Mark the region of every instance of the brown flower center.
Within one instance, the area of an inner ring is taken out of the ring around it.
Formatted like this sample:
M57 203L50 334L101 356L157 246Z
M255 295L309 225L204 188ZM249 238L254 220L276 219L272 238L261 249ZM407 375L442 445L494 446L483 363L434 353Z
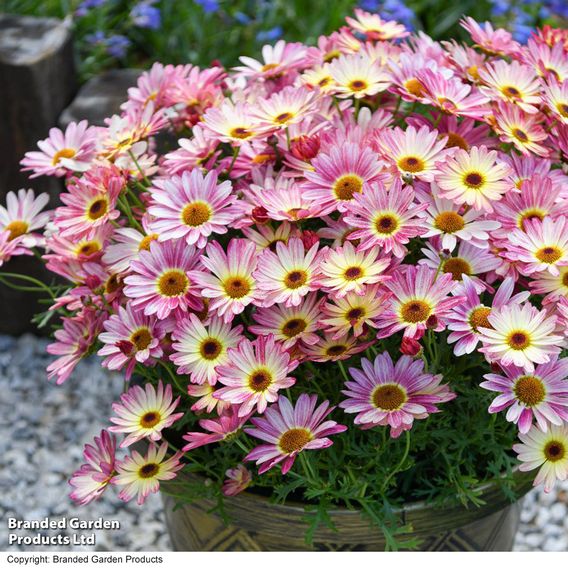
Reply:
M463 179L463 183L469 188L474 189L478 189L482 187L485 182L485 178L480 172L472 171L464 175Z
M150 243L158 239L158 234L151 234L146 236L140 241L138 248L139 251L143 250L148 251L150 250Z
M353 281L358 279L364 275L364 273L363 269L359 266L351 266L353 267L349 267L345 270L343 275L345 279L349 281Z
M331 357L336 357L341 355L347 351L347 349L346 345L342 344L338 344L330 346L326 349L326 350L325 354Z
M88 209L87 214L88 218L92 221L94 221L102 217L107 213L108 209L108 202L105 198L101 198L92 202Z
M391 214L381 214L375 221L375 227L376 231L380 234L389 235L397 231L399 224L398 218Z
M456 133L452 132L446 132L447 137L446 148L458 147L464 150L469 151L469 145L465 139L461 136Z
M507 339L507 344L514 350L518 350L518 351L527 349L531 345L531 341L529 335L525 331L519 330L520 331L515 331L510 334Z
M55 153L52 160L52 166L56 166L60 161L63 158L71 159L72 158L76 155L76 151L74 149L70 148L63 148Z
M469 317L469 323L472 328L475 332L478 332L478 328L481 327L492 329L494 328L489 321L488 317L491 313L491 308L484 306L479 306L472 311Z
M351 91L358 92L365 90L368 86L368 84L365 80L357 79L359 80L354 80L350 82L348 86Z
M272 383L272 376L270 372L266 369L258 369L250 375L248 380L248 384L249 388L255 392L262 392L268 389L268 388Z
M203 341L200 346L200 353L203 358L209 361L217 359L220 354L222 350L222 345L217 339L209 337Z
M159 412L155 411L151 411L144 414L140 419L140 426L144 428L152 428L156 425L161 421L161 416Z
M236 127L231 130L229 134L232 138L241 139L245 139L249 138L253 135L252 131L247 128L243 127Z
M223 283L223 287L225 292L230 298L235 299L239 299L244 297L251 291L251 287L247 280L241 277L236 276L227 278Z
M417 323L426 321L430 315L431 311L429 304L422 300L410 300L402 305L400 312L401 317L405 323Z
M158 288L161 295L169 297L177 297L186 293L189 287L189 281L185 273L177 268L164 272L158 281Z
M393 411L398 409L406 402L407 398L406 392L399 386L395 384L387 384L376 387L372 394L372 403L377 408L386 411Z
M548 461L553 462L559 461L565 457L566 453L566 447L563 441L552 440L547 443L544 449L544 453Z
M363 186L363 180L359 176L352 174L348 174L340 177L333 185L333 190L337 198L344 201L352 200L355 193L361 193Z
M148 348L152 340L152 336L150 332L147 328L139 328L131 335L130 340L132 344L136 347L137 351L142 351Z
M301 270L294 270L287 273L284 279L285 286L289 289L297 289L306 284L308 280L308 275L305 271Z
M547 246L538 250L535 254L536 257L540 262L548 264L553 264L562 258L563 254L561 249L557 247L553 246Z
M366 315L366 313L365 309L361 307L356 307L358 308L353 308L348 311L345 316L348 321L355 323Z
M568 118L568 103L558 103L556 107L560 115L565 118Z
M398 161L398 165L399 169L409 173L417 173L421 172L425 169L425 165L424 161L420 158L415 156L407 156L402 158Z
M29 226L26 222L19 220L15 220L6 225L5 230L9 231L10 233L8 240L11 241L27 233Z
M450 258L444 262L443 269L443 273L451 273L453 280L461 281L463 273L464 274L470 275L472 271L470 264L462 258L457 257L455 258Z
M282 329L282 334L289 338L294 337L303 332L307 328L307 324L305 320L298 318L288 320L283 326Z
M208 204L201 202L193 202L195 203L190 203L185 206L182 212L182 219L185 224L192 227L196 227L202 225L211 219L211 210Z
M545 217L547 213L534 209L524 211L519 217L518 225L522 230L526 230L525 221L536 220L540 220L542 221Z
M292 428L283 433L279 441L279 446L283 453L288 454L302 450L305 445L313 439L311 434L306 428Z
M280 114L274 118L274 121L279 124L283 124L286 123L291 120L294 116L291 112L285 112Z
M520 141L525 143L529 141L529 137L528 137L527 133L519 128L514 128L512 131L513 136L519 140Z
M77 250L77 255L87 256L91 256L96 253L100 251L101 248L99 243L96 241L88 241L81 244L80 245Z
M521 93L516 87L512 86L506 86L502 87L501 92L508 98L517 99L520 97Z
M154 477L159 472L160 468L159 464L153 463L147 463L138 470L138 474L140 478L146 479Z
M532 407L542 402L545 398L546 392L543 382L539 378L529 375L519 377L515 383L513 390L517 399L526 406Z
M119 290L121 286L121 280L117 274L112 274L107 280L105 284L105 293L111 294Z
M463 229L465 225L464 217L453 211L445 211L438 214L434 220L434 225L437 229L446 233L451 234Z

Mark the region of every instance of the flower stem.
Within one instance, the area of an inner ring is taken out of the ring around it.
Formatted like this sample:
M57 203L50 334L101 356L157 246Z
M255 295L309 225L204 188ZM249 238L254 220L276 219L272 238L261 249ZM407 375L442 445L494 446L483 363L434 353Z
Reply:
M410 431L407 430L405 434L406 436L406 443L404 453L402 458L397 465L386 478L381 487L381 492L384 492L388 485L391 479L400 471L404 464L408 456L410 447Z

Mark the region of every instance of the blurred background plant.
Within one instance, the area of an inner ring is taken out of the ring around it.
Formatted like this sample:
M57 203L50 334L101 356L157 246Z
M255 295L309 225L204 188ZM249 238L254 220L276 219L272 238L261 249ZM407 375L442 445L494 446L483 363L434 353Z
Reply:
M280 38L314 44L320 34L327 34L345 24L344 18L358 6L367 11L379 13L384 19L394 19L413 29L423 30L435 39L458 38L465 39L465 34L458 24L462 15L469 15L480 21L490 20L511 30L518 41L526 41L533 27L568 18L568 3L564 0L462 0L455 2L447 0L342 0L324 1L284 0L0 0L1 12L70 18L77 38L79 68L83 81L105 69L113 67L147 67L156 60L166 63L191 63L207 67L215 59L227 66L236 65L239 55L257 55L262 44L273 43Z

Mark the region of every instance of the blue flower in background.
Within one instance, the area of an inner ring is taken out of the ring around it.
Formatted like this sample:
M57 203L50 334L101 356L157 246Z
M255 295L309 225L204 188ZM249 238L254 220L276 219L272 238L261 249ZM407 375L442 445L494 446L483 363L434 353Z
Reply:
M219 7L219 2L216 0L194 0L197 5L201 6L203 10L207 13L212 13L218 11L220 6Z
M242 12L238 11L234 15L235 20L241 24L243 25L247 25L251 22L251 18L246 14Z
M256 36L257 41L262 42L269 42L274 41L278 39L282 36L283 32L282 28L279 25L271 29L263 31L259 31Z
M387 20L394 20L404 25L409 29L413 30L414 26L413 23L415 19L415 12L405 4L403 0L363 0L359 3L359 7L370 12L377 13L383 18Z
M122 58L125 56L129 46L130 46L130 40L122 35L117 34L107 38L106 43L107 50L108 54L114 57L118 58Z
M92 34L88 34L85 38L86 42L92 45L104 45L106 41L106 38L105 33L99 30Z
M79 5L76 10L75 14L78 18L86 16L91 9L99 7L106 3L107 0L84 0Z
M159 29L161 25L161 16L160 9L154 6L153 5L156 0L150 0L141 2L133 7L131 11L130 16L134 25L141 28L154 29Z

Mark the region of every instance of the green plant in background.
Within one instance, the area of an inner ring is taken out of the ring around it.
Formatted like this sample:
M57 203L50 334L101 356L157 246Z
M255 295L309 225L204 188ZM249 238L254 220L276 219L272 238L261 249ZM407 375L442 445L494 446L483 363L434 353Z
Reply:
M454 3L447 0L371 0L335 0L331 2L294 0L1 0L0 6L4 12L68 18L72 22L77 38L79 68L83 81L107 68L132 66L147 68L156 59L164 63L191 63L206 67L216 59L226 66L236 65L238 55L253 55L264 44L273 42L280 38L314 44L320 35L327 34L343 25L345 16L350 14L356 6L402 23L408 27L425 31L435 39L451 37L465 39L458 20L466 13L479 21L500 19L503 25L508 25L520 41L526 39L532 27L542 23L552 16L566 17L568 9L562 0L547 0L538 3L525 0L464 0Z

